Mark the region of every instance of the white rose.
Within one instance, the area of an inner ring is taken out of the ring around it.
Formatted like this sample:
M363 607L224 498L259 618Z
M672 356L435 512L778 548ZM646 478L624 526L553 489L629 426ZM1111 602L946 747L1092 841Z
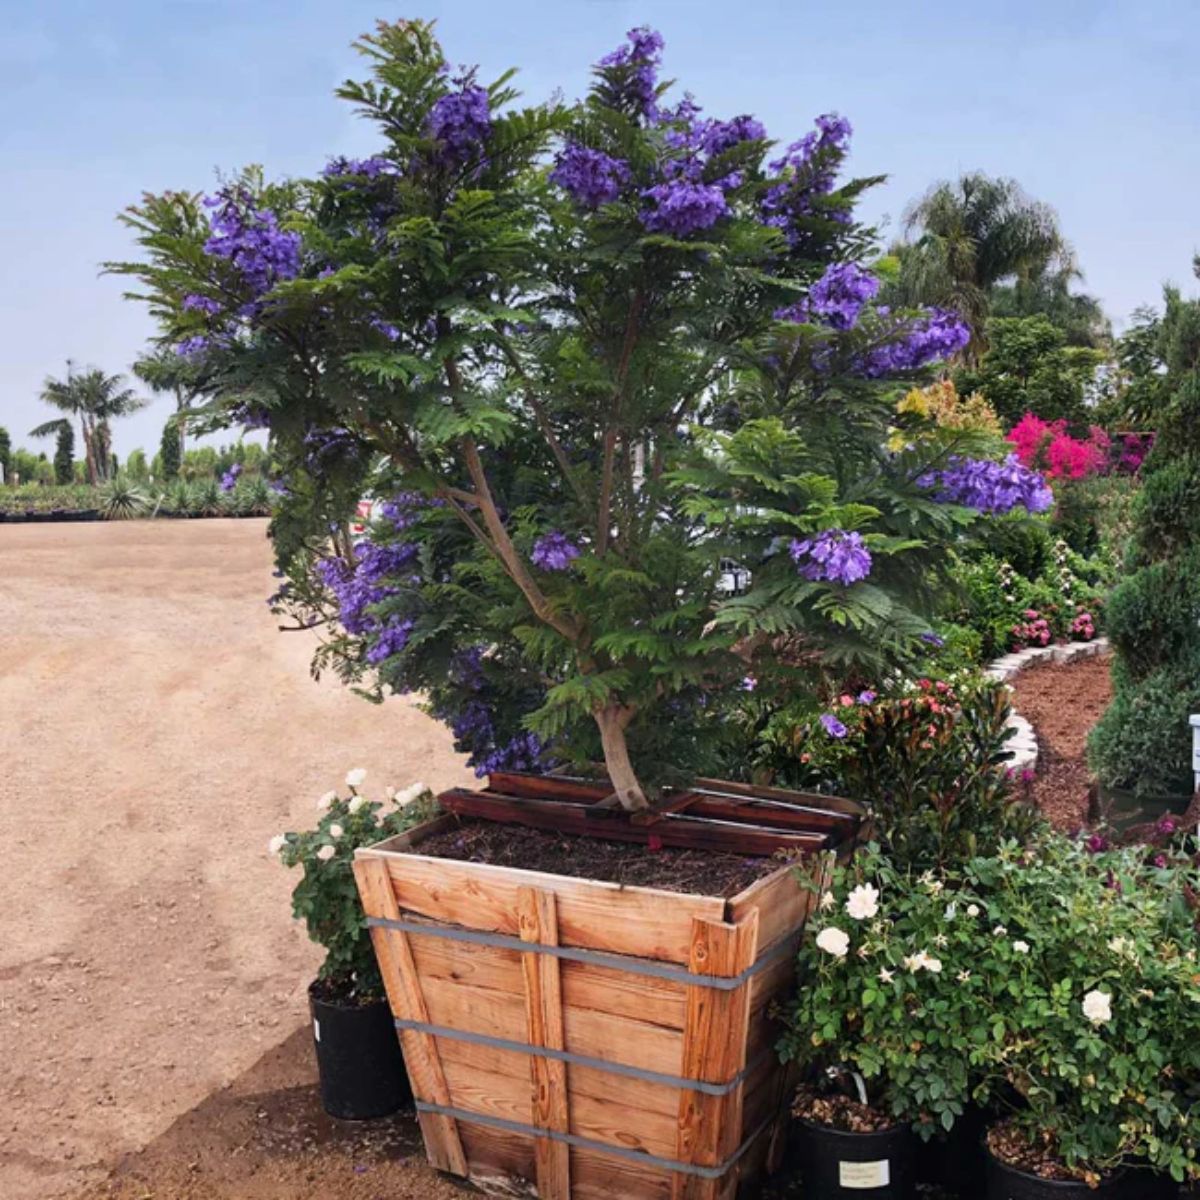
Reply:
M894 972L893 972L885 967L879 970L878 975L879 981L886 984L892 982L894 978Z
M1085 995L1082 1004L1083 1013L1094 1025L1098 1026L1112 1020L1111 994L1098 990L1093 990Z
M340 824L331 824L328 830L329 834L332 838L337 839L343 836L344 830Z
M835 927L830 926L822 930L816 937L816 943L818 947L827 953L839 959L846 957L849 945L849 936L843 931Z
M278 855L287 843L287 839L285 835L279 834L270 839L268 845L268 853L273 856Z
M932 973L941 973L943 965L940 959L926 954L922 952L923 963L924 969Z
M979 906L975 904L970 904L966 910L968 916L973 918L978 916L980 911Z
M405 789L395 794L393 798L397 807L405 807L421 797L428 790L424 782L415 782Z
M365 798L356 794L349 802L348 806L348 810L351 815L358 813L366 803Z
M821 911L827 911L833 908L835 904L835 897L831 891L825 891L820 898L819 907Z
M844 908L849 916L856 920L872 919L878 911L879 890L870 884L861 884L850 892Z
M323 845L316 853L317 859L321 861L328 861L334 857L336 853L336 849L331 845Z
M320 811L328 810L338 799L338 793L334 790L330 790L318 799L316 803L316 808Z
M362 786L367 776L367 771L363 768L356 768L349 771L345 778L346 785L352 788L357 788Z
M994 936L998 937L1002 937L1007 934L1007 930L1005 926L1001 925L996 925L992 931Z
M1013 943L1013 949L1015 953L1022 954L1027 954L1030 948L1028 943L1023 940L1015 940Z

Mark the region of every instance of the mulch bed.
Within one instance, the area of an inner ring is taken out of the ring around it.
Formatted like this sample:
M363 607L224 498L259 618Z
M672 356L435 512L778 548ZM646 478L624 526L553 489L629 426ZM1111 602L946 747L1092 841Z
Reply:
M1087 823L1092 777L1086 761L1086 738L1112 700L1109 658L1089 658L1068 664L1035 666L1018 673L1013 681L1015 710L1032 723L1039 745L1038 769L1031 785L1031 797L1052 824L1064 832L1075 832Z
M802 1087L798 1090L792 1109L793 1115L836 1130L859 1133L877 1132L896 1127L896 1118L842 1094L821 1094L809 1087Z
M649 849L630 844L466 819L456 827L420 841L413 852L458 861L476 862L634 886L646 886L674 892L730 897L782 865L784 858L749 858L733 854L671 848Z

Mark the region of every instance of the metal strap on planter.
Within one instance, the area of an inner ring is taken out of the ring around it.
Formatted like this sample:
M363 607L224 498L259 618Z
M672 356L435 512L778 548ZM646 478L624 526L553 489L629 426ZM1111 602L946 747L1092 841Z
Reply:
M722 991L735 990L799 944L801 933L797 932L779 941L754 963L737 975L729 977L699 974L653 961L604 952L524 941L517 937L399 919L368 917L366 925L472 944L508 949L523 953L541 953L565 960L595 965L623 972L661 979L687 986L706 987Z
M538 1138L544 1138L579 1148L620 1157L644 1166L659 1168L710 1180L720 1179L737 1163L757 1138L774 1120L773 1116L763 1121L722 1164L714 1166L703 1166L672 1159L567 1133L448 1106L433 1104L418 1100L414 1103L417 1111L495 1128L511 1133Z
M738 1087L769 1056L770 1050L761 1051L728 1082L720 1084L691 1079L567 1051L533 1045L489 1035L411 1020L398 1018L394 1022L397 1029L416 1032L496 1049L551 1059L674 1088L696 1091L716 1097L727 1095Z

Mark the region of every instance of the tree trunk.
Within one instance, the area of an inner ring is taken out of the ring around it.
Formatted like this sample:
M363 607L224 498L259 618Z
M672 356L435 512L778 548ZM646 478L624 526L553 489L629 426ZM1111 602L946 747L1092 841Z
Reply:
M629 757L625 731L636 710L628 706L610 705L594 711L594 717L600 732L607 772L615 793L623 808L632 811L646 809L649 805Z
M186 442L185 423L182 415L185 407L185 400L180 389L176 387L175 391L176 403L176 412L178 419L179 449L181 466L186 452Z
M81 416L81 428L84 445L86 466L89 484L95 486L97 482L97 472L92 437L86 419Z

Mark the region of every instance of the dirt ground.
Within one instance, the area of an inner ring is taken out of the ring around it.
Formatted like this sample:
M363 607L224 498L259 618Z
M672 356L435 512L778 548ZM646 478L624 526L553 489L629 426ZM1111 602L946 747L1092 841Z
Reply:
M1013 681L1015 710L1032 723L1039 742L1039 759L1036 777L1031 788L1033 799L1057 829L1070 833L1082 827L1087 821L1089 789L1092 779L1086 760L1086 738L1112 700L1111 658L1086 658L1066 665L1041 665L1019 672Z
M0 525L0 818L5 862L0 881L0 1097L0 1195L5 1200L34 1200L69 1195L104 1178L108 1165L148 1144L166 1161L173 1122L211 1095L217 1111L254 1091L274 1091L287 1122L304 1124L289 1105L312 1108L309 1061L304 991L320 955L289 917L290 876L264 852L271 834L312 820L315 799L359 765L368 769L368 795L421 778L436 789L471 782L445 731L403 699L372 707L330 680L315 684L307 674L312 635L278 632L263 600L274 588L263 520ZM338 1149L331 1162L357 1164L364 1151L350 1134L329 1135ZM213 1193L244 1197L304 1195L300 1173L284 1190ZM287 1076L281 1083L244 1074L260 1060ZM419 1193L389 1186L388 1196L436 1195L432 1175ZM202 1191L142 1189L143 1197L208 1195ZM211 1136L243 1137L233 1116ZM337 1194L370 1197L370 1188Z

